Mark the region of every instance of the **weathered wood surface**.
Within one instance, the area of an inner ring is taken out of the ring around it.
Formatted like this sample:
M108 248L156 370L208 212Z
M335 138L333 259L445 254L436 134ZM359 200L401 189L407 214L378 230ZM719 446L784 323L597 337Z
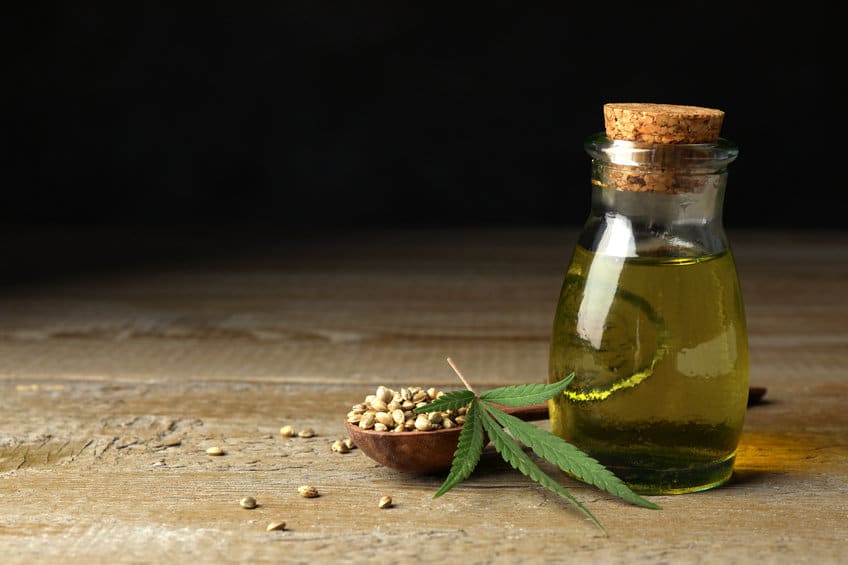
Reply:
M467 563L650 562L689 563L838 563L848 558L848 239L844 233L731 232L746 300L752 358L752 384L768 387L765 404L750 408L734 478L727 486L703 493L653 498L663 511L636 508L562 477L562 482L599 517L609 532L606 537L569 505L487 453L472 478L438 500L431 498L443 477L407 476L379 467L361 453L333 454L329 443L342 435L344 413L378 384L453 387L458 384L444 358L451 355L479 388L544 379L551 317L574 236L571 230L466 230L370 232L263 240L255 238L240 248L223 234L209 242L223 251L193 256L188 245L176 261L155 262L157 242L142 265L49 272L43 261L71 265L66 252L80 241L58 239L49 252L26 262L21 251L12 258L34 268L0 288L0 560L4 563L125 563L186 561L197 563L445 562L450 554ZM277 432L282 424L314 428L316 437L283 439ZM306 500L295 492L300 484L316 485L322 496ZM245 511L237 503L246 494L256 497L261 507ZM287 531L265 532L267 522L286 520ZM211 458L204 450L213 444L226 448L225 456ZM378 511L380 496L391 495L397 506Z

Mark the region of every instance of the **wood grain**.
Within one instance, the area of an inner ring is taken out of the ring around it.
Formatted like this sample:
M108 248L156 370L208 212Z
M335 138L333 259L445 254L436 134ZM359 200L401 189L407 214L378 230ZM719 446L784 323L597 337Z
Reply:
M300 563L371 562L380 554L398 562L422 559L437 563L459 553L470 563L639 562L702 563L839 563L848 555L848 306L848 235L840 232L731 231L748 312L753 384L768 388L762 403L750 407L733 480L724 487L692 495L651 497L664 508L655 512L630 506L562 476L562 483L596 514L609 531L606 538L566 502L535 485L487 451L472 478L438 500L431 498L443 476L406 476L379 466L359 452L332 453L330 443L343 435L343 414L378 384L454 387L459 383L444 358L452 356L478 388L544 379L553 310L575 235L570 229L458 229L374 231L271 238L240 247L230 241L225 253L183 251L180 261L156 261L33 277L0 288L0 553L3 563L159 563L188 558L194 563ZM282 424L314 428L315 438L281 438L277 432ZM316 485L322 496L307 500L296 493L301 484ZM240 509L238 501L249 494L261 504L255 510ZM285 519L286 531L265 532L267 523ZM225 456L211 458L204 450L214 444L225 448ZM394 508L376 508L382 495L393 496Z

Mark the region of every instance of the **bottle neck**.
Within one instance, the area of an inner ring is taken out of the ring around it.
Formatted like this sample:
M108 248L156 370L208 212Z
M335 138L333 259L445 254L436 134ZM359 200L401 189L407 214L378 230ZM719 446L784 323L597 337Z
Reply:
M724 140L717 144L644 146L628 142L611 141L600 135L588 139L586 147L592 158L592 192L591 211L580 237L580 245L593 252L622 257L651 257L694 258L721 253L728 248L722 218L727 175L726 167L737 155L736 147Z
M698 194L664 194L660 193L619 191L593 186L591 212L580 237L580 245L594 252L623 257L697 257L721 253L727 249L727 241L722 222L723 187L717 187Z

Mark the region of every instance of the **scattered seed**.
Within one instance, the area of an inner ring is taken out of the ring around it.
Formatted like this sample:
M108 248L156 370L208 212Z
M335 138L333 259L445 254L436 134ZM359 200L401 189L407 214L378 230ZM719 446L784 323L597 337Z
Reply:
M390 508L393 506L393 502L391 497L389 496L384 496L379 499L378 507L381 509Z
M217 446L213 446L206 449L206 453L211 456L220 456L225 454L224 450L221 447Z
M310 438L314 436L315 434L314 430L310 428L304 428L306 429L302 429L297 433L298 437L305 438Z
M266 531L272 531L285 530L286 526L286 521L275 521L270 523L266 527Z
M349 437L342 440L343 444L350 450L351 450L357 447L356 446L353 440Z
M298 487L298 492L302 497L309 498L314 498L319 496L318 490L314 486L308 485L305 485Z
M290 425L285 425L280 428L279 432L282 437L294 437L296 434L294 428Z
M239 504L242 508L249 509L253 509L258 506L257 502L255 498L250 496L246 496L240 500Z
M349 453L350 449L343 440L336 440L332 443L331 448L333 452L342 453Z

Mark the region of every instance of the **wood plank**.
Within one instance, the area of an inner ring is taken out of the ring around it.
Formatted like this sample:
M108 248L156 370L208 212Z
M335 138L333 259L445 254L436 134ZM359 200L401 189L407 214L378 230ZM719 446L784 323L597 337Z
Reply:
M187 555L196 563L259 562L371 562L379 555L400 559L444 560L459 552L480 562L547 563L559 558L595 562L665 561L679 563L723 562L838 563L848 552L848 416L843 406L848 390L848 307L841 291L848 286L848 236L839 233L747 232L732 234L749 315L753 383L768 387L765 403L750 408L733 481L724 487L695 495L654 497L663 511L635 508L557 474L563 484L596 514L609 531L605 537L568 504L511 470L489 449L474 476L440 499L431 499L443 476L406 476L378 466L359 451L337 455L328 446L341 435L344 412L379 384L459 385L444 359L450 354L480 387L545 379L548 329L574 231L564 230L467 230L368 232L275 242L223 260L207 254L179 265L99 271L5 287L0 294L0 550L5 562L119 563L160 562ZM316 437L283 439L277 432L282 424L314 428ZM323 495L315 500L298 497L296 487L313 483ZM245 494L257 497L261 507L245 511L237 503ZM289 523L286 532L265 532L265 525L276 518ZM212 458L203 451L212 444L224 447L227 455ZM377 500L388 493L396 507L378 511Z

